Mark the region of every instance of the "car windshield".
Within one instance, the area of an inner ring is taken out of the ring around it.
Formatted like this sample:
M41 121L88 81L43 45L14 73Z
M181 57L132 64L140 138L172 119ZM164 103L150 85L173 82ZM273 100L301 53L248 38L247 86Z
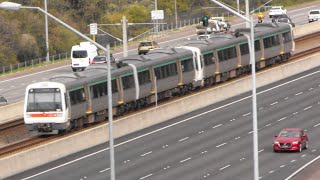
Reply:
M287 19L279 19L278 22L287 23L289 23L289 20Z
M284 130L280 132L279 137L299 137L299 131L295 130L291 130L287 131L288 130Z
M142 42L141 41L140 46L152 46L152 43L150 42Z
M320 11L311 11L310 14L320 14Z

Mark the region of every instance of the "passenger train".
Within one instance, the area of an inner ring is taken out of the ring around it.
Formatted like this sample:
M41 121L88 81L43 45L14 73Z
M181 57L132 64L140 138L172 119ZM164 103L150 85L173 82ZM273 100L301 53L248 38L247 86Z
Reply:
M135 55L123 58L112 63L111 74L113 115L117 116L148 105L154 104L156 100L161 100L176 96L185 94L195 89L213 85L241 75L251 72L248 41L249 28L237 29L231 33L224 33L212 35L210 39L203 40L189 39L174 47L158 49L151 51L145 55ZM24 113L24 122L29 130L43 133L62 132L106 119L108 115L107 77L107 66L102 64L98 66L91 65L84 71L58 75L52 78L47 82L40 82L29 85L26 90ZM295 45L292 26L287 24L265 23L258 23L254 29L254 40L256 68L258 70L276 63L286 61L293 54Z

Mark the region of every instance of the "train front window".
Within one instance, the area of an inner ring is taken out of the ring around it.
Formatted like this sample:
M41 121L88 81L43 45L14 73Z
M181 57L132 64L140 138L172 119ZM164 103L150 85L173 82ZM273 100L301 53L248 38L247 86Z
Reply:
M28 93L27 106L27 112L39 112L58 111L62 111L62 106L61 93L60 89L56 88L43 88L39 89L30 89Z

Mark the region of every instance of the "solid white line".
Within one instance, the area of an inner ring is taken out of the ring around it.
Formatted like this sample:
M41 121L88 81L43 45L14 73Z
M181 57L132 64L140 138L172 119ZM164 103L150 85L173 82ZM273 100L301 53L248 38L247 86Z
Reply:
M291 160L292 163L296 161L297 160Z
M281 165L280 168L285 167L285 165Z
M141 155L142 157L152 153L152 151L150 151L146 153Z
M302 94L304 92L300 92L294 95L297 95L295 96Z
M251 112L248 113L241 116L246 116L251 114Z
M211 128L216 128L220 126L222 126L222 124L218 124L220 125L217 125Z
M288 177L284 180L289 180L301 171L311 164L315 161L320 158L320 154L319 156L315 158L300 168Z
M153 175L154 174L149 174L145 176L140 178L140 180L144 179Z
M191 159L191 157L187 158L183 160L180 161L180 163L182 163Z
M227 144L228 143L223 143L221 144L216 146L217 148Z
M183 141L189 138L190 137L186 137L184 138L179 140L179 142Z
M230 167L230 165L227 165L219 169L220 171L226 168Z

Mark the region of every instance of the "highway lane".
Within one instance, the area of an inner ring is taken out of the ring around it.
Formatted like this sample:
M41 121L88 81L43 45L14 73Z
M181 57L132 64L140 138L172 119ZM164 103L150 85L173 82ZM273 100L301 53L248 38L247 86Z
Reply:
M53 69L49 69L35 74L31 74L17 78L6 80L0 82L0 94L8 99L9 103L14 103L23 100L24 92L27 85L35 82L46 81L55 75L60 74L68 73L72 70L69 65ZM296 25L302 25L308 23L307 18L307 14L309 10L313 9L320 8L320 2L315 5L311 5L307 7L303 7L289 11L288 10L288 15L292 18ZM194 38L195 35L192 30L191 34L182 37L179 35L168 41L158 42L162 47L166 47L170 46L177 45L184 39L189 38ZM232 23L232 29L242 27L244 27L244 21L236 21L240 23ZM137 54L136 48L130 50L128 54ZM119 59L124 55L122 53L118 53L114 56ZM266 21L270 21L270 19L266 17Z
M250 92L182 116L173 120L155 126L116 140L117 147L115 148L116 166L116 179L220 179L252 179L253 175L252 154L252 121ZM259 89L257 98L258 106L259 150L260 174L261 179L284 179L308 162L320 154L320 145L317 140L320 134L320 124L319 115L320 101L318 96L320 92L320 67L313 70L303 73ZM13 178L27 177L49 170L44 173L31 179L58 179L62 178L73 179L105 179L109 176L108 151L101 145L36 169L28 171ZM272 149L273 135L285 127L300 127L308 130L310 141L310 148L300 153L273 153ZM87 154L98 152L92 155ZM83 159L85 155L89 157Z

